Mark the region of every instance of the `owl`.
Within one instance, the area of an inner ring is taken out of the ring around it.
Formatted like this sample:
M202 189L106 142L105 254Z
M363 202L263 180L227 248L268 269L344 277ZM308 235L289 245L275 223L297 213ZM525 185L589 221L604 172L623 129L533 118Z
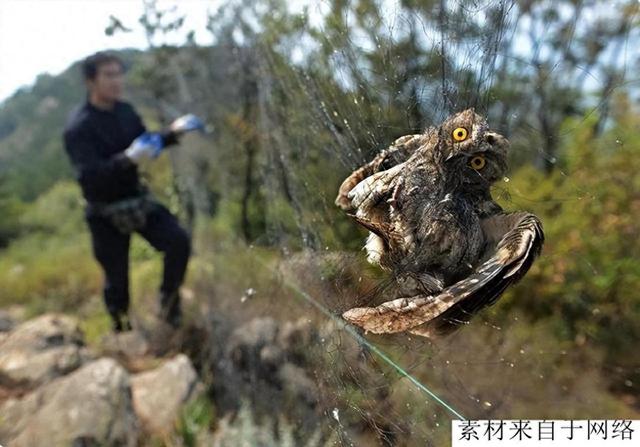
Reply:
M428 128L424 133L400 137L387 149L382 151L370 162L353 172L340 186L335 203L370 232L365 246L368 261L391 273L394 283L392 299L375 307L357 307L342 313L346 320L372 333L408 332L427 337L448 333L469 321L481 308L493 304L508 287L523 277L541 250L544 238L541 222L535 215L525 212L506 213L492 198L490 189L492 184L503 177L507 168L508 139L489 128L486 120L471 108L449 117L438 127Z

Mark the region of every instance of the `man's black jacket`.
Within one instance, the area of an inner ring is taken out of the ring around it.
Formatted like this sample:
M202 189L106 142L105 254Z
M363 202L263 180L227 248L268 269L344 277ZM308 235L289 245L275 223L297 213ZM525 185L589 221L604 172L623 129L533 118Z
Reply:
M140 194L141 188L137 167L124 153L134 140L146 131L144 124L132 106L125 102L117 102L112 110L103 110L95 107L87 101L84 105L75 110L70 117L64 132L65 147L73 165L85 199L90 203L103 202L112 202ZM163 141L165 146L176 143L176 135L170 132L163 133Z

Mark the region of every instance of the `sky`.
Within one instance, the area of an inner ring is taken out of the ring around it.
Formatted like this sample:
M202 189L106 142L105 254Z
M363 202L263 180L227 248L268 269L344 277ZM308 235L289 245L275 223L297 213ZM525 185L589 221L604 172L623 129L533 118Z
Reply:
M21 87L33 84L39 73L59 74L74 62L100 50L122 48L146 48L147 44L143 29L137 22L143 11L143 0L0 0L0 103ZM162 8L177 4L177 13L186 15L183 34L174 36L175 43L182 43L187 32L194 29L196 41L200 44L210 44L213 38L206 30L207 10L214 12L223 0L182 0L178 2L171 0L160 0L158 4ZM119 33L111 37L105 35L104 30L109 23L109 15L114 15L126 26L134 30L129 33Z
M0 104L20 87L32 85L40 73L59 74L73 63L99 50L125 48L147 48L147 42L143 30L138 21L144 10L144 0L0 0ZM177 13L186 16L182 32L175 34L167 43L180 44L184 42L186 34L191 30L195 31L196 42L203 45L211 44L213 39L206 29L208 12L215 12L226 0L157 0L160 10L177 4ZM109 15L113 15L134 31L127 33L118 33L114 36L106 36L104 31L109 22ZM305 4L310 6L310 13L319 17L323 15L321 9L323 2L312 0L293 0L289 3L293 10L300 10ZM385 0L384 2L392 17L397 8L398 0Z

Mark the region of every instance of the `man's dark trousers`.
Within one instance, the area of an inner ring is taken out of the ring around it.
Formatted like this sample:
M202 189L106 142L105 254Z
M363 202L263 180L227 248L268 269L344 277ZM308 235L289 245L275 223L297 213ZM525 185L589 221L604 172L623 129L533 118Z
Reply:
M108 311L115 316L126 313L130 302L129 287L129 248L131 235L122 233L107 220L103 217L91 215L86 218L91 232L94 255L103 268L105 273L104 299ZM184 277L190 253L190 239L187 233L179 224L174 216L162 205L156 204L153 210L148 214L146 224L137 232L156 249L164 253L164 269L162 283L160 289L162 293L167 294L176 293Z

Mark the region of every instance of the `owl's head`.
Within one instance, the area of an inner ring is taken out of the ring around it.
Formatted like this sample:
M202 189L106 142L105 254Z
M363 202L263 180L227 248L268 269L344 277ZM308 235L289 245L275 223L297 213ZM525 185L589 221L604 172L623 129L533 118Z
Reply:
M443 161L446 171L452 173L464 183L478 185L488 185L503 177L507 168L507 152L510 144L505 137L489 129L486 120L472 109L467 109L450 117L443 122L439 129L439 142L440 156Z

